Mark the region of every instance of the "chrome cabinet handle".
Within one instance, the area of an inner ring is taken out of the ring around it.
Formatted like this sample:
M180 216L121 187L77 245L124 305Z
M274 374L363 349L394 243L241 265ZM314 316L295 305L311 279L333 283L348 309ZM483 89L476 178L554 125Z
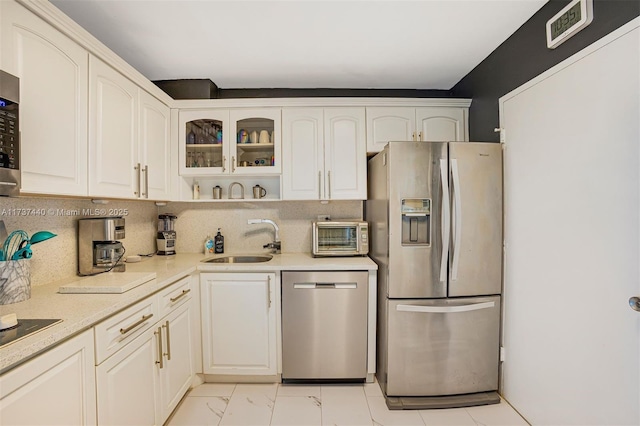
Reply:
M331 172L329 171L327 172L328 188L328 199L330 199L332 198L331 191Z
M121 328L120 331L121 334L126 334L132 330L152 317L153 317L153 313L146 315L142 316L142 318L133 324L125 328Z
M236 172L235 171L235 168L236 164L235 166L236 159L235 161L235 156L232 156L232 165L231 163L232 167L232 173Z
M145 193L141 194L146 198L150 197L149 196L149 180L148 165L145 165L144 171L145 179Z
M226 166L225 168L226 162L226 156L223 156L222 163L222 172L225 172L226 170Z
M164 325L161 326L166 329L166 342L167 352L162 355L167 355L167 361L171 361L171 351L170 334L169 321L167 320Z
M141 170L140 163L136 163L138 164L135 166L134 165L134 169L137 173L137 191L134 191L134 195L139 196L141 189Z
M185 289L187 290L183 290L182 293L175 297L174 298L170 298L170 301L173 303L185 296L192 290L190 289Z
M318 173L318 195L319 199L322 199L321 188L322 190L322 173L320 170Z
M163 361L162 342L162 328L158 327L156 331L153 333L157 336L158 348L158 360L155 361L156 364L158 364L160 369L162 369L164 365Z
M268 279L267 293L268 299L268 308L270 309L272 303L271 298L271 277L270 275L267 277Z
M636 311L640 312L640 297L631 297L629 300L629 304L632 310Z

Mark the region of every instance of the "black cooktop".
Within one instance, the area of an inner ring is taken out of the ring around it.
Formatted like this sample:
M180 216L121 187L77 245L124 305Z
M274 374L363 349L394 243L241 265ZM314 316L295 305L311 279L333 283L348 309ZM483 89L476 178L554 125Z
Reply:
M62 321L61 319L18 319L18 323L16 326L0 331L0 347L10 343L12 343L38 331L40 331L55 324Z

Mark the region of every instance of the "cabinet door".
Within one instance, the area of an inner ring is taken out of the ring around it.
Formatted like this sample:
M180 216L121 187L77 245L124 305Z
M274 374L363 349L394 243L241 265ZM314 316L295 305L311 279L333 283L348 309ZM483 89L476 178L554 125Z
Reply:
M193 367L191 331L191 302L189 301L163 319L161 326L164 334L163 339L164 348L163 352L164 360L161 372L161 398L162 422L167 419L178 404L191 385L194 368Z
M183 176L228 175L231 170L231 158L229 145L232 138L236 138L231 133L229 122L229 111L225 109L213 109L211 110L181 111L179 115L179 173Z
M433 107L416 108L416 117L420 134L420 140L425 141L467 141L466 130L465 109L461 108Z
M9 425L96 425L96 404L93 335L93 331L89 330L0 376L0 417L2 424Z
M281 110L277 108L266 108L262 109L230 109L231 135L230 151L231 155L231 174L246 175L280 174L282 169L281 160Z
M283 142L282 146L283 158L282 178L283 184L283 200L316 200L322 198L324 165L324 141L323 108L290 108L282 110L282 122Z
M99 59L90 56L90 109L89 132L89 195L125 198L139 198L142 186L137 144L138 132L138 89L136 85Z
M416 121L415 108L409 107L371 107L366 109L367 131L367 152L371 153L380 152L389 141L405 141L416 140Z
M0 45L2 69L20 78L20 98L21 162L22 192L46 194L77 195L87 195L87 144L88 52L48 24L15 2L0 1L1 15Z
M115 354L96 367L97 385L97 402L98 424L105 425L161 425L158 399L159 370L156 366L159 356L158 328L153 328L148 330Z
M142 178L143 186L141 194L141 198L158 199L166 200L170 198L171 173L170 162L170 135L169 131L170 115L170 108L145 91L140 90L140 116L139 120L140 128L140 147L139 154L142 159Z
M275 273L231 273L227 274L205 273L201 275L203 338L203 360L204 374L261 375L273 375L277 374L276 351Z
M325 156L325 186L324 199L342 199L363 200L367 199L367 166L365 132L365 108L326 108L324 112Z

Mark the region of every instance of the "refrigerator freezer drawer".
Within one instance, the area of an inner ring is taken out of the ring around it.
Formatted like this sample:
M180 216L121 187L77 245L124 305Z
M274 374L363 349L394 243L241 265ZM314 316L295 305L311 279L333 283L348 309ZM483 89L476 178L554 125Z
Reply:
M388 329L386 391L386 396L428 396L451 395L490 391L498 389L499 344L500 296L455 299L421 300L412 299L400 300L388 300Z

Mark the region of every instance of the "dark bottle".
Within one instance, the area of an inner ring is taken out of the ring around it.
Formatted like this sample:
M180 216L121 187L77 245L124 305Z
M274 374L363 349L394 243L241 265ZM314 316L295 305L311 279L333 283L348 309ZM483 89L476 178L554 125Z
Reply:
M224 253L224 236L222 236L220 227L219 227L216 235L214 239L214 253L219 254Z

